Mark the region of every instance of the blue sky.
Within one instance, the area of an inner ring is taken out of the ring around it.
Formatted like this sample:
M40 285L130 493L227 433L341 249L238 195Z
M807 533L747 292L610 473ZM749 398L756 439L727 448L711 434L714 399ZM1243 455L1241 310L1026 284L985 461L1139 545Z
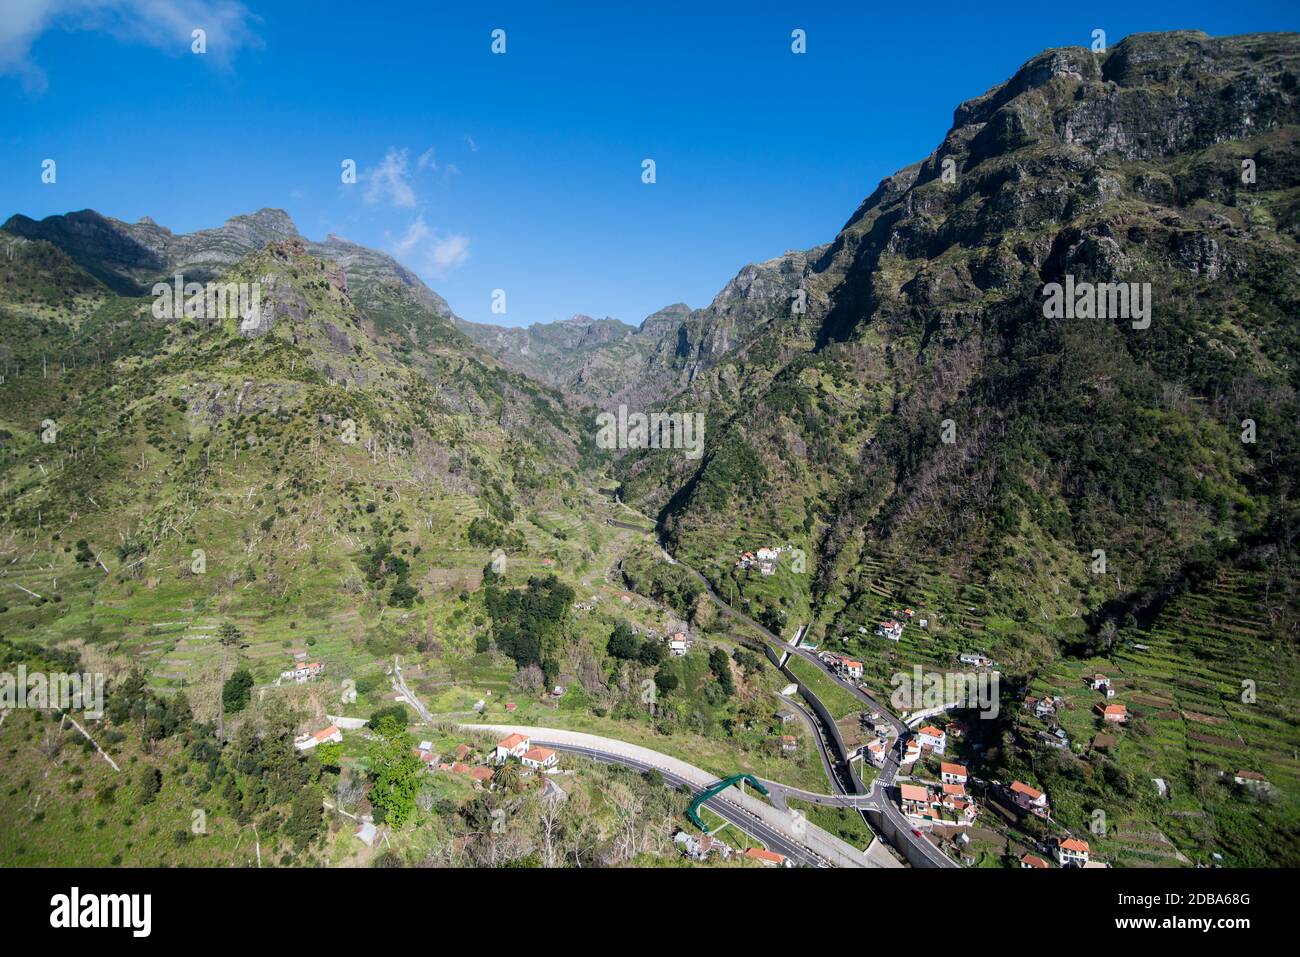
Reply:
M989 5L995 16L969 12L980 5L913 4L903 13L862 4L750 3L557 4L412 4L203 0L0 0L0 220L17 211L35 217L90 207L128 221L147 215L178 232L200 229L262 206L282 207L312 239L332 233L395 253L467 319L519 325L585 313L635 322L671 301L704 306L743 264L828 241L881 178L929 153L941 141L959 101L984 93L1045 47L1089 44L1093 28L1105 29L1110 45L1132 32L1194 27L1216 35L1297 28L1300 18L1294 3L1184 2ZM191 54L191 30L207 29L207 54ZM340 163L355 159L360 182L343 186ZM492 290L507 291L507 315L490 313ZM795 27L807 31L807 53L790 52ZM506 30L506 54L491 53L491 31ZM41 162L57 161L57 183L41 183ZM655 160L657 183L640 181L645 158Z

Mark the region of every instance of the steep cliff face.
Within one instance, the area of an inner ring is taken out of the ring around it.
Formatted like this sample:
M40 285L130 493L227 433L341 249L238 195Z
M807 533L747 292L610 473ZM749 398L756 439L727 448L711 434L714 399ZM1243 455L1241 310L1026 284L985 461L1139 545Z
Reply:
M934 154L884 180L827 247L732 281L679 358L689 384L671 405L707 411L709 451L702 464L659 454L633 455L623 462L628 495L662 514L672 536L708 564L763 528L802 542L820 569L786 611L817 617L819 628L836 634L868 617L871 556L902 553L981 584L994 607L1046 630L1073 632L1106 603L1140 605L1208 555L1223 556L1291 518L1283 460L1294 454L1296 255L1300 120L1296 36L1214 38L1196 32L1133 36L1103 55L1077 49L1051 50L1031 60L1008 82L956 109L952 128ZM1136 315L1046 317L1044 289L1065 282L1149 284L1149 326ZM1104 546L1128 556L1121 580L1086 575L1087 555ZM1273 423L1269 452L1238 439L1246 418ZM792 310L789 296L802 289L807 312ZM745 337L757 321L764 335Z

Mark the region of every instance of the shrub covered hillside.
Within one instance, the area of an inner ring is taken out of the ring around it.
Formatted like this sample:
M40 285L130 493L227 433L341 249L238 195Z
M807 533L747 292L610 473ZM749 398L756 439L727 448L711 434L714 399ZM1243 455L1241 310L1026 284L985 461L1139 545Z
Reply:
M1201 788L1205 777L1249 763L1297 791L1296 728L1287 705L1297 692L1297 425L1300 186L1300 42L1294 34L1217 38L1185 32L1132 36L1102 55L1077 47L1043 52L1000 87L957 108L950 132L932 155L885 180L801 273L769 289L770 329L696 372L692 385L670 405L707 411L707 452L701 461L645 454L622 461L626 497L659 514L675 547L764 620L812 624L813 638L866 659L879 684L912 660L954 666L959 650L985 650L1009 673L1028 678L1060 656L1117 662L1158 633L1169 641L1163 665L1133 661L1134 683L1170 706L1148 708L1185 744L1184 792ZM1046 289L1052 283L1150 284L1149 316L1080 310L1048 317ZM739 552L785 542L807 553L807 572L762 576L733 567ZM1185 737L1184 694L1238 729L1232 747ZM1186 609L1232 594L1234 619L1214 625L1232 644L1211 664L1203 658L1209 623ZM906 605L930 620L927 633L910 627L898 645L872 636L875 625ZM1120 756L1135 776L1163 743L1153 739ZM1242 704L1242 680L1270 685L1254 704Z
M289 655L280 645L333 641L340 661L369 659L430 636L473 649L472 620L451 603L425 600L462 576L476 581L491 551L469 527L523 525L517 502L564 511L579 507L574 490L587 467L574 418L552 392L502 368L395 285L386 296L363 284L364 301L404 300L411 330L396 331L357 305L341 267L311 254L297 237L271 242L241 257L220 274L221 282L261 284L261 304L251 313L158 320L152 298L117 294L50 242L4 235L15 256L0 257L0 318L5 346L0 393L0 540L6 584L0 629L6 636L86 646L114 671L139 663L159 687L189 689L196 714L211 719L227 671L211 640L219 623L231 620L259 639L256 678L273 678ZM555 543L551 553L582 552L587 542ZM503 541L526 554L523 536L503 533Z

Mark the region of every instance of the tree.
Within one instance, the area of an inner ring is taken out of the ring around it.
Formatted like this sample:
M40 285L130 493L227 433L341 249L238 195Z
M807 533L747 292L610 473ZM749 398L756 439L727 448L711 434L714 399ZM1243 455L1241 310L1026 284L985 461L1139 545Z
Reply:
M635 658L639 651L638 642L629 625L625 622L619 622L612 633L607 646L608 653L613 657L624 660L629 660Z
M146 805L152 802L157 796L161 789L162 779L161 771L153 765L144 765L137 776L137 797L139 805Z
M492 783L504 791L519 791L522 785L522 779L520 775L521 764L511 758L496 768Z
M665 646L659 642L651 641L646 641L641 646L637 655L638 660L644 665L651 667L655 667L662 663L666 656Z
M221 645L225 648L237 646L241 643L243 636L239 629L230 620L222 623L218 630L218 638Z
M334 770L341 770L342 745L337 742L328 742L318 746L314 752L322 768L328 768Z
M224 711L228 713L238 713L246 707L251 697L251 690L254 683L251 673L246 669L239 669L223 684L222 699Z
M735 690L727 655L721 648L714 648L709 654L709 667L725 697L730 697Z
M398 829L415 813L415 801L425 777L423 763L413 754L414 740L391 715L383 718L374 729L379 737L370 744L368 759L370 774L374 784L369 799L376 810L376 820L386 822Z
M323 818L323 807L321 797L315 786L310 786L302 789L294 799L290 815L285 827L285 832L299 852L303 850L317 839L322 828Z

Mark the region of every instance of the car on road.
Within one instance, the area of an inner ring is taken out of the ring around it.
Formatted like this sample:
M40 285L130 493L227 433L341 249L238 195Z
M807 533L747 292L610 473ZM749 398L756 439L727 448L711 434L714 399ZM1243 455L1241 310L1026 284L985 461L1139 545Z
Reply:
M914 828L912 830L912 834L918 838L922 838L923 836L922 832L918 829Z

